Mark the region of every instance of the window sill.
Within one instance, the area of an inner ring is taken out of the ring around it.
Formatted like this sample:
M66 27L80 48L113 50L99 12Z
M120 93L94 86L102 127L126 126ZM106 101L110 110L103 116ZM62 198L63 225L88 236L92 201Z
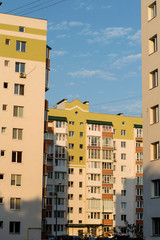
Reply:
M151 197L151 199L159 199L160 197L160 196L155 196Z
M156 50L148 54L150 56L158 51L159 50Z

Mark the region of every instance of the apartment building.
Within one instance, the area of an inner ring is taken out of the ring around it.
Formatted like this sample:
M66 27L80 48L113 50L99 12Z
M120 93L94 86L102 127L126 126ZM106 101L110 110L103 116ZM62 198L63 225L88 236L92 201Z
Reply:
M156 239L160 237L160 207L159 209L160 201L160 161L159 163L160 155L160 135L159 137L160 127L159 118L160 90L158 78L159 78L160 56L159 48L160 44L160 31L159 27L160 21L160 2L153 0L141 0L142 18L142 92L143 114L144 136L144 235L145 239Z
M49 109L48 124L48 131L45 135L45 141L47 144L47 155L46 170L47 174L46 191L46 215L45 222L47 231L45 235L57 235L64 234L84 236L86 234L91 234L98 236L113 234L116 230L123 234L127 234L125 222L126 219L129 223L135 223L139 228L143 228L143 201L142 197L143 193L143 143L142 118L127 117L122 114L115 115L103 114L89 112L89 104L87 101L82 103L77 99L69 103L64 99L58 103L54 109Z
M49 85L49 54L50 48L46 46L47 32L47 21L45 20L31 18L5 14L0 14L0 70L1 74L0 87L0 175L0 239L14 240L29 239L39 240L41 238L42 202L43 155L44 121L45 95L45 90L47 90Z

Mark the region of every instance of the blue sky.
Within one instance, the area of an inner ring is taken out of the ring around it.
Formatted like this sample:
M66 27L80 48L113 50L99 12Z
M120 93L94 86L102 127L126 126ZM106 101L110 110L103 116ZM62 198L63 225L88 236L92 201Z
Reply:
M45 96L49 99L49 106L52 107L59 101L66 97L69 102L77 98L83 102L88 100L90 104L90 111L95 112L111 114L116 114L121 112L129 116L141 116L141 31L141 18L140 13L141 11L140 0L65 0L60 2L60 0L39 0L35 1L23 0L4 0L0 8L2 13L7 13L11 10L16 9L10 13L31 17L46 19L48 20L48 45L52 47L51 58L50 85L50 89ZM29 6L23 7L25 5Z

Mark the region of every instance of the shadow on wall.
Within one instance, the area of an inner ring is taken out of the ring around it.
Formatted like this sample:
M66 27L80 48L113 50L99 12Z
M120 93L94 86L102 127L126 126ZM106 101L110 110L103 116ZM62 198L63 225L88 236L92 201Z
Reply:
M0 229L0 239L13 240L40 240L41 238L41 203L42 205L41 200L37 199L28 201L23 201L23 198L19 200L19 199L13 198L8 201L8 202L4 200L4 204L0 204L0 222L3 221L2 226Z

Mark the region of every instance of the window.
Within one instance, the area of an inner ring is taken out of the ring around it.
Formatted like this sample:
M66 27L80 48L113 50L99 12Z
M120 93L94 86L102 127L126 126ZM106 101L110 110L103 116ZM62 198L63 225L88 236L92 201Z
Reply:
M4 60L4 66L9 66L9 60Z
M9 228L9 232L15 234L20 234L20 222L10 222Z
M102 129L103 132L112 132L113 131L113 127L111 126L103 126Z
M82 162L83 160L83 156L80 156L79 158L79 162Z
M13 128L12 138L15 139L22 140L23 129Z
M79 200L82 200L82 194L79 194Z
M83 132L80 132L80 138L83 137Z
M4 178L4 174L1 174L0 172L0 180L3 180Z
M0 150L0 156L5 156L5 150Z
M136 216L136 220L143 220L143 213L137 213Z
M158 50L157 39L157 35L154 35L153 37L149 39L149 54L151 54L157 51Z
M157 105L155 106L150 108L150 123L153 124L159 122L159 105Z
M68 183L68 187L73 187L74 184L73 181L69 181Z
M135 160L139 161L143 161L143 153L142 152L138 152L137 154L136 152L136 157L137 159Z
M122 125L125 125L125 123L126 122L122 121Z
M68 174L74 174L74 168L68 168Z
M91 212L91 216L90 214L91 219L100 219L100 212Z
M10 39L5 39L5 43L6 45L10 45Z
M121 172L126 172L126 165L122 165L121 168Z
M3 204L4 203L3 198L4 197L0 197L0 204Z
M0 221L0 229L3 229L3 221Z
M112 151L110 150L102 150L102 158L107 160L111 160L112 158Z
M83 122L80 122L80 126L83 126Z
M160 159L160 142L154 142L156 143L152 143L151 146L151 160L153 160Z
M11 174L11 185L17 186L21 186L21 175L13 174Z
M13 106L13 116L19 117L23 117L23 106Z
M56 121L56 128L65 128L65 124L66 125L64 121Z
M83 144L80 144L79 147L82 151L83 148Z
M137 185L143 185L143 176L138 176L137 179Z
M137 201L137 208L143 208L143 201Z
M113 143L112 145L112 138L108 138L104 137L102 139L102 146L105 147L112 147Z
M68 194L68 200L73 200L73 194Z
M15 65L15 72L18 72L25 73L25 63L16 62Z
M121 190L121 196L126 196L126 190Z
M46 228L44 229L48 232L51 232L52 230L52 225L50 224L46 224Z
M121 130L121 136L126 136L126 130Z
M112 187L102 187L102 193L105 194L112 194L113 192Z
M3 88L8 88L8 82L4 82L3 84Z
M74 131L69 131L69 137L74 137Z
M79 224L82 224L82 220L79 220Z
M124 184L126 183L126 178L121 178L121 183Z
M160 236L160 218L152 218L152 232L153 236Z
M126 221L126 215L121 215L121 221Z
M79 182L79 188L82 188L83 184L82 182Z
M151 72L150 71L149 78L149 87L150 89L154 88L158 86L158 69L155 70Z
M65 185L55 185L55 192L58 192L56 193L60 192L63 193L61 192L65 192ZM52 185L51 184L51 186L52 186Z
M126 142L122 141L121 144L121 148L126 148Z
M74 149L74 144L73 143L69 143L69 149Z
M23 26L19 26L19 32L24 32L25 28Z
M47 209L46 214L47 219L48 218L52 218L52 211L48 211Z
M2 110L5 111L7 110L7 105L5 104L2 105Z
M73 207L68 207L68 213L73 213Z
M12 151L12 162L14 162L21 163L22 161L22 152L20 151Z
M74 121L69 121L69 125L74 125Z
M157 8L156 1L152 3L148 8L148 20L150 20L157 16Z
M122 209L126 209L126 207L127 203L125 202L121 202L121 207Z
M79 213L82 213L82 208L79 208Z
M151 183L151 196L154 197L160 197L160 179L155 179L157 180L152 180Z
M100 137L89 137L88 140L88 145L91 146L100 146Z
M137 173L143 173L143 165L139 164L137 164Z
M121 160L126 160L126 154L125 153L121 153Z
M6 131L6 127L2 127L1 129L1 133L5 133Z
M21 199L19 198L10 198L10 209L15 210L20 210Z
M82 175L83 171L83 169L79 169L79 174Z
M65 212L63 211L54 211L54 217L55 219L57 215L58 218L64 218L65 216Z
M136 195L139 196L143 196L143 189L139 188L140 189L136 189Z
M53 179L53 172L52 171L48 171L47 173L48 177L48 179Z
M102 169L105 169L112 170L112 163L104 162L102 162ZM92 163L92 162L91 161L91 163Z
M112 176L110 175L102 175L102 183L113 183L112 178Z
M16 51L25 52L26 52L26 42L20 41L16 41Z
M55 149L55 157L60 159L64 159L66 156L66 148L64 147L56 146ZM51 145L52 147L51 148L53 154L53 145Z
M100 150L98 149L89 149L88 152L88 158L91 159L93 158L98 159L100 158Z
M19 95L24 95L24 85L20 84L15 84L14 87L14 94Z
M69 156L69 162L74 162L74 156Z

